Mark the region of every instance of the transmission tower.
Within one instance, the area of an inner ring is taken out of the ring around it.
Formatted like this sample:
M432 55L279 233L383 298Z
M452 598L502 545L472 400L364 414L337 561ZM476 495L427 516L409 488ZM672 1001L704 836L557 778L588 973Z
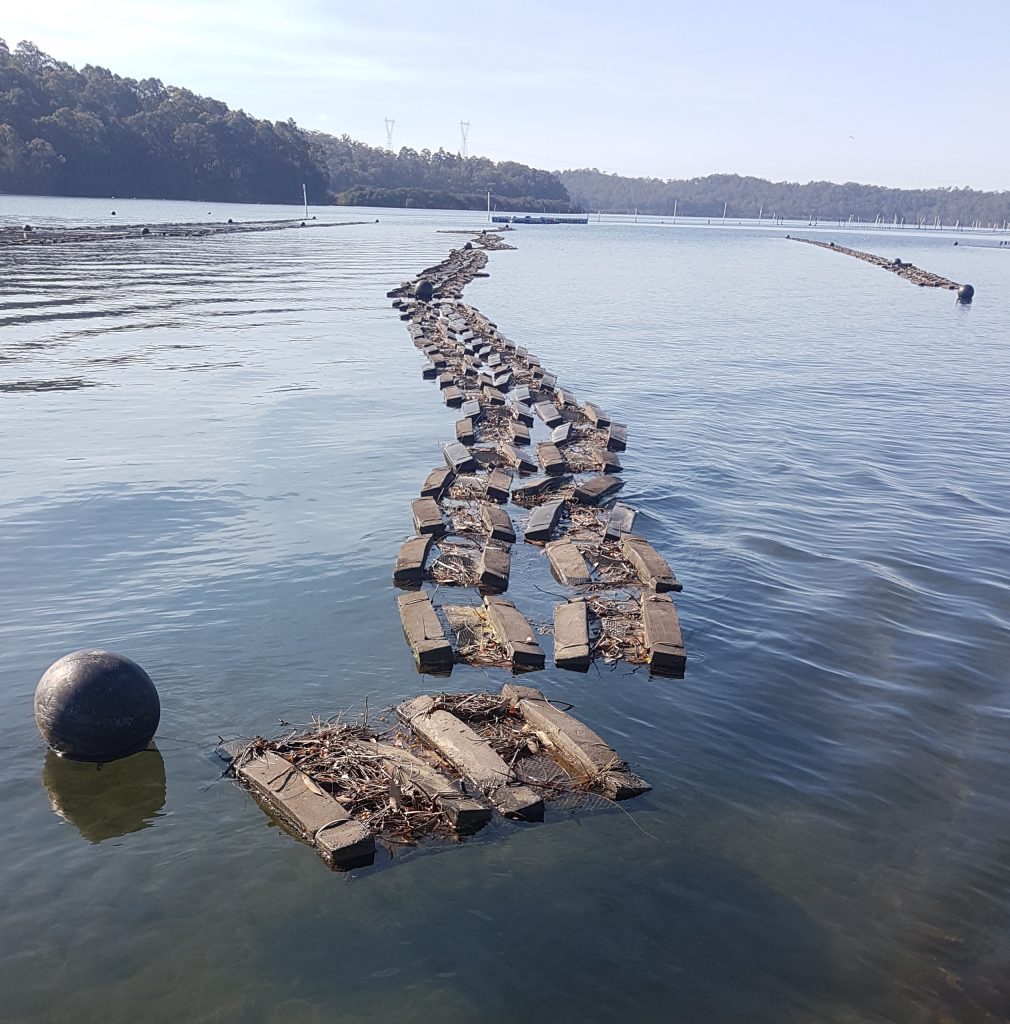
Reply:
M395 126L395 119L385 118L385 126L387 141L387 150L392 151L392 145L393 133Z
M460 124L462 146L461 151L462 159L466 159L468 155L468 136L470 128L470 121L463 122L461 119Z

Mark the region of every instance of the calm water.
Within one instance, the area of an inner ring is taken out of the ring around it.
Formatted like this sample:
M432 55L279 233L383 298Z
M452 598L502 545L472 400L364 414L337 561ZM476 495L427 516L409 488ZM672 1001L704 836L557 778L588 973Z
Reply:
M685 681L650 680L644 672L539 673L535 680L614 742L656 788L620 809L568 817L350 878L330 874L308 849L279 833L211 756L218 736L264 732L364 701L382 705L425 690L403 643L389 578L398 542L410 531L409 501L453 429L384 293L462 240L435 230L478 223L471 215L324 210L319 219L379 219L379 223L331 230L13 250L0 253L0 734L4 857L0 866L0 1021L308 1021L998 1022L1010 1015L1010 692L1007 647L1010 601L1008 252L952 245L950 235L816 233L912 261L977 287L971 309L854 260L785 241L783 231L623 223L518 231L466 295L584 396L597 398L630 424L625 494L687 588L679 603L690 660ZM37 677L63 652L100 644L136 657L158 682L164 709L157 753L101 772L48 760L31 715ZM291 216L293 209L1 198L0 222L124 221ZM552 599L520 580L513 595L534 618L548 618ZM456 670L459 688L499 684L502 674Z

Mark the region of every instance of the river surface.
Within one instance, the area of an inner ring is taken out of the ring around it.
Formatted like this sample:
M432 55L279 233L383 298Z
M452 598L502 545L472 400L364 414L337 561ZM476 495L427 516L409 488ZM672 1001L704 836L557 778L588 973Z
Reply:
M624 497L641 511L637 527L667 556L686 589L678 599L689 661L685 680L651 679L644 670L545 671L530 678L606 736L655 788L616 809L550 813L546 822L342 877L275 827L213 757L218 736L267 734L368 701L374 708L428 690L403 643L390 575L398 544L411 531L409 504L453 427L385 293L463 240L436 230L480 225L474 214L328 210L319 219L379 222L321 230L7 249L0 252L0 813L0 1018L2 1022L580 1022L993 1024L1010 1016L1010 548L1009 253L961 234L798 231L911 261L977 288L972 307L842 255L788 242L783 229L645 221L517 230L465 295L582 397L595 399L629 424ZM132 655L157 681L164 709L155 752L97 771L48 758L31 716L35 683L53 659L87 645ZM129 223L298 216L296 208L0 197L2 223ZM535 619L548 619L552 600L520 578L509 594ZM498 687L505 674L457 668L452 688Z

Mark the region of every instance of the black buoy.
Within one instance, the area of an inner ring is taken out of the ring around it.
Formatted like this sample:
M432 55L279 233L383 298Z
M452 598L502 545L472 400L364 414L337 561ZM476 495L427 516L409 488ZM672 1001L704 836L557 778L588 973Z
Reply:
M227 223L229 224L233 224L234 223L232 218L229 218Z
M970 284L963 284L958 287L957 294L957 301L962 304L969 304L972 302L974 294L974 287Z
M23 231L26 232L31 232L34 230L32 226L32 225L26 223L26 224L23 225Z
M112 212L111 210L111 215L114 216L116 215L116 211L114 209Z
M132 755L146 748L156 732L160 719L160 700L154 684L146 672L128 657L101 650L81 650L65 656L50 666L39 682L35 696L35 718L41 733L52 749L61 756L80 761L109 762Z
M306 227L306 224L303 220L300 225L302 228Z
M432 283L428 278L423 278L417 285L414 290L414 297L420 301L427 302L432 299L434 291Z
M144 227L140 233L144 236L150 235L150 231L148 227Z

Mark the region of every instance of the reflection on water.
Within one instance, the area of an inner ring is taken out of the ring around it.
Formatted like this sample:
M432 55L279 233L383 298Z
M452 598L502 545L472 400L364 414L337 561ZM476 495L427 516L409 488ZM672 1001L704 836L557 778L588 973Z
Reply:
M166 777L164 761L160 751L153 745L148 749L124 759L99 765L67 760L58 756L50 749L46 752L42 778L52 809L59 817L75 826L83 838L94 844L150 827L163 809L166 799Z

